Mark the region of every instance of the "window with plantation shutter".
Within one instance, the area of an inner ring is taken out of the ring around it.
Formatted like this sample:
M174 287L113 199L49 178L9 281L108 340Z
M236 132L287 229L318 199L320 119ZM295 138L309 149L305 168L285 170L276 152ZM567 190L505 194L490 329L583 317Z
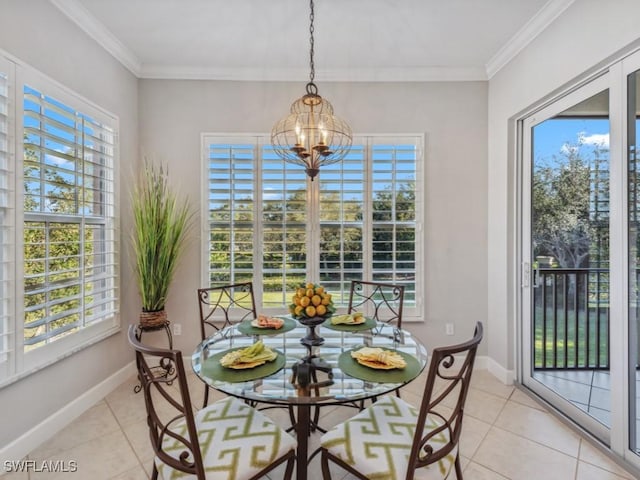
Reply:
M415 306L416 296L417 248L417 230L418 226L416 212L421 206L418 202L417 189L416 166L420 152L417 145L389 143L383 141L371 144L371 190L370 194L371 208L371 277L373 281L398 283L405 284L405 305Z
M204 191L203 208L208 217L206 239L203 243L203 286L213 286L253 280L257 306L261 311L282 312L289 303L294 286L308 279L319 282L334 295L334 301L339 305L346 306L351 280L361 279L401 284L405 286L405 318L421 319L419 299L415 296L421 282L422 239L419 219L423 216L420 189L422 182L422 137L414 135L387 137L369 136L356 138L348 156L342 162L322 167L320 175L311 183L301 167L283 162L274 152L266 135L236 136L205 134L203 138Z
M116 219L117 204L115 167L117 152L118 119L16 59L7 57L0 50L0 386L13 382L119 331L118 300L118 255Z
M23 185L24 239L23 263L24 277L24 346L26 351L40 347L101 321L112 319L116 312L115 215L114 176L115 132L113 127L93 117L88 105L81 111L30 85L24 85L23 93L24 127Z

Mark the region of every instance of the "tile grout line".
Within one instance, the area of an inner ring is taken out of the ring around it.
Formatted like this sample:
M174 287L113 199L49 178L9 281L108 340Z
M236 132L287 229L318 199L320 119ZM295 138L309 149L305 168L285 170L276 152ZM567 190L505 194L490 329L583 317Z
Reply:
M113 416L122 434L126 440L134 455L138 462L138 464L142 469L146 477L151 478L144 466L138 454L132 444L124 429L124 427L120 420L115 413L105 395L104 401L110 412Z
M574 476L574 480L579 480L578 478L579 464L580 460L580 456L582 448L583 439L581 437L579 440L578 451L576 461L575 471Z
M466 471L472 461L473 462L486 468L506 478L508 478L492 469L475 460L475 456L481 447L483 443L486 439L491 429L495 426L495 422L497 421L501 414L504 410L515 390L516 389L512 389L504 404L498 413L493 421L490 425L490 427L484 435L476 448L473 453L469 458L469 464L465 467L464 471ZM490 393L482 390L485 393ZM471 417L474 418L476 417ZM495 427L498 428L500 427Z

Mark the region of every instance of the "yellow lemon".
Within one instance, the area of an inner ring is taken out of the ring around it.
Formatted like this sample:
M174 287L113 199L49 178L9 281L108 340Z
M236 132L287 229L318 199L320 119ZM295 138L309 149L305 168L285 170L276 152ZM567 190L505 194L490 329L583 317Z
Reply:
M327 312L326 307L323 305L318 305L316 308L316 314L319 316L324 316Z
M309 289L313 289L315 287L313 283L307 283L306 286L307 291Z
M295 307L294 312L293 312L295 316L300 316L305 308L299 305Z
M314 295L311 297L311 301L314 306L317 306L321 304L322 298L318 295Z
M293 295L292 300L292 301L294 304L295 305L299 305L300 303L300 299L297 295Z
M300 297L302 297L306 295L306 290L303 288L298 288L296 292L296 294Z
M310 298L314 296L315 293L313 288L310 288L306 290L306 296Z
M305 312L309 317L314 317L316 314L316 309L314 306L310 305L306 307Z
M299 305L303 307L307 307L310 304L311 300L309 297L305 296L299 299Z
M328 298L322 298L321 303L321 305L325 306L330 304L331 300Z
M315 288L315 293L318 295L322 295L324 292L324 287L320 286L319 286Z

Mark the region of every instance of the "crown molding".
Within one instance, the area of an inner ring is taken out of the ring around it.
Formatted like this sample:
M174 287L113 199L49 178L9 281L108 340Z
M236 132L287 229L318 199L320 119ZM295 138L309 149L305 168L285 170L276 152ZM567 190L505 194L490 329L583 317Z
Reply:
M77 0L50 0L50 2L134 74L137 78L160 79L221 80L238 81L305 81L309 74L307 68L205 68L197 66L189 66L142 64L136 55L121 42ZM418 82L441 81L487 81L486 69L480 66L474 67L441 67L356 68L325 69L315 77L319 81L374 82Z
M425 82L448 81L487 81L485 67L418 67L408 68L401 68L366 68L324 69L316 74L315 80L319 82L327 81L334 82ZM143 64L139 77L153 79L225 80L232 81L307 81L309 73L308 69L298 68L208 68L184 66L161 66Z
M325 69L316 76L319 81L372 82L426 82L449 81L486 81L490 79L532 41L576 0L549 0L545 6L496 53L485 66L457 67L436 66L422 67L347 68ZM288 68L207 68L192 66L142 64L138 57L120 41L77 0L50 0L50 2L128 69L138 78L247 81L304 81L308 76L306 69Z
M521 51L543 31L576 0L549 0L540 11L505 44L488 62L486 66L486 75L489 80Z
M137 56L121 42L100 22L82 5L76 0L51 0L49 1L101 46L121 63L137 77L140 77L141 63Z

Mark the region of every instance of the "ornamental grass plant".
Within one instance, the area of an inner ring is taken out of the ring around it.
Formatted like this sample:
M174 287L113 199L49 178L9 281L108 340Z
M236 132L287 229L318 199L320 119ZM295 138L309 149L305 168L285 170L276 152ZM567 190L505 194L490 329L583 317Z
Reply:
M164 310L169 289L177 263L184 249L187 234L191 227L193 215L187 199L179 200L168 184L168 176L166 168L146 162L133 193L132 204L134 219L134 226L132 242L135 255L137 283L142 302L142 312L156 312Z

